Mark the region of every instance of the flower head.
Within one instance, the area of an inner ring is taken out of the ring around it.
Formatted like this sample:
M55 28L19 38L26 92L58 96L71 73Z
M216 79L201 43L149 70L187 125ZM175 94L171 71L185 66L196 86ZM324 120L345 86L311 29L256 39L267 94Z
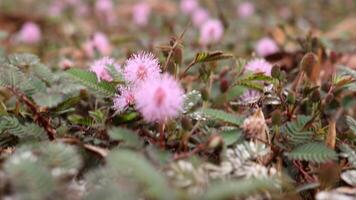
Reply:
M246 18L254 14L255 10L254 4L250 2L246 1L238 5L237 12L238 16L240 16L242 18Z
M33 44L39 42L41 39L41 30L40 28L36 23L32 22L26 22L21 28L18 34L18 40L21 42L29 44Z
M114 103L113 108L119 113L127 109L128 106L133 105L135 101L134 97L133 90L131 87L127 86L120 86L118 89L119 93L120 94L115 96L113 101Z
M111 76L108 68L111 66L113 66L118 72L120 69L120 65L116 64L113 58L105 57L95 61L94 62L90 67L90 71L94 72L95 73L97 77L99 82L102 80L111 81L113 80L112 76Z
M136 107L140 112L144 118L147 122L161 122L178 116L183 109L183 98L184 92L179 83L174 78L167 74L163 74L159 79L153 79L143 82L137 90L136 90L134 95L135 99Z
M203 45L207 45L215 43L221 40L222 37L224 32L224 28L222 24L219 20L214 19L210 19L203 24L200 29L200 43Z
M275 41L270 38L266 37L265 37L261 39L256 43L255 50L257 54L258 55L264 57L277 52L280 50L275 42Z
M113 6L113 2L110 0L96 0L95 5L95 10L98 12L103 13L108 12L112 12Z
M254 73L265 73L263 74L269 76L271 75L272 65L264 59L259 59L257 58L250 61L245 65L245 69Z
M151 12L151 8L149 4L146 2L140 2L136 4L135 4L132 11L133 19L134 22L139 26L143 26L147 25Z
M195 10L192 14L192 21L194 26L199 27L206 22L209 18L209 14L207 10L203 8L199 8Z
M181 0L180 4L180 8L183 13L187 14L191 14L193 11L199 7L199 4L197 0Z
M93 36L93 38L92 40L95 47L101 54L106 56L111 54L111 46L109 41L107 37L104 33L100 32L96 32Z
M154 55L150 53L140 52L142 53L135 54L133 55L126 61L124 71L124 77L128 82L136 84L140 83L146 80L151 79L159 78L160 74L160 67L158 59L154 57Z

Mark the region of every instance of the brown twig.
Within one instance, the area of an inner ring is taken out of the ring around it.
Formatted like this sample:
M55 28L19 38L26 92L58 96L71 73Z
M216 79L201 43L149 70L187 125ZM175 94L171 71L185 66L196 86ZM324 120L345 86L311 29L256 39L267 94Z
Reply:
M51 119L50 117L46 117L41 114L40 110L37 105L33 102L23 93L15 88L11 87L7 87L15 96L29 108L34 115L34 117L33 118L36 123L44 128L47 134L49 140L51 141L55 140L56 130L52 127L51 123Z

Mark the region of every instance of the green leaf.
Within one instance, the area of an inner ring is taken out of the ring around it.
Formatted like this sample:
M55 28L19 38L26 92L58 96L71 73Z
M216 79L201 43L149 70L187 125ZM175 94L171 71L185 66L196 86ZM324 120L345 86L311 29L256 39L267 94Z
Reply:
M286 123L283 127L282 125L282 132L284 132L285 133L288 140L294 145L302 144L311 140L313 136L313 132L306 130L304 131L303 129L304 127L308 122L311 118L310 116L298 115L296 120L291 122Z
M130 177L130 180L135 180L145 186L144 189L145 194L151 199L160 199L164 200L169 199L176 199L176 193L170 189L168 184L163 175L159 172L141 155L132 151L120 149L111 153L108 158L108 164L115 169L121 174L125 176Z
M250 194L261 192L261 193L266 191L267 190L271 190L276 189L276 185L275 181L272 180L274 179L247 179L245 180L234 180L223 182L218 182L214 184L213 184L208 188L206 193L200 199L210 200L223 199L234 199L238 198L245 197Z
M350 116L346 116L346 122L351 130L352 130L355 135L356 133L356 120L355 120Z
M356 167L356 151L346 144L342 144L338 146L342 153L341 152L341 156L345 157L349 160L347 161L352 165L350 166Z
M324 163L331 160L337 160L338 156L336 152L333 150L325 146L325 144L319 143L308 143L294 149L290 152L285 154L287 155L286 156L293 160L301 160L308 161L316 163Z
M52 93L48 94L44 93L38 93L32 96L36 104L38 104L40 106L51 108L52 108L58 105L63 101L63 95L56 93Z
M200 112L205 116L214 119L226 122L239 126L242 124L244 119L240 116L235 115L233 114L227 113L221 110L206 108L208 109L201 109Z
M242 135L242 131L239 129L232 129L230 130L225 130L220 133L220 134L222 137L225 145L228 146L233 144L239 140L240 139Z
M202 97L200 92L196 90L194 90L190 92L185 95L183 109L185 113L189 111L190 110L202 100Z
M37 162L35 156L32 152L28 151L21 151L11 156L11 158L7 160L4 166L6 173L10 178L13 190L16 194L18 199L26 199L33 200L44 199L48 199L50 194L54 191L54 182L49 171Z
M221 60L233 58L234 57L233 54L225 53L221 51L215 51L213 52L201 52L197 53L195 57L193 62L195 63L208 62Z
M117 127L116 127L109 130L108 133L111 139L118 140L123 140L125 143L126 144L130 146L138 147L142 145L142 142L135 132L128 129Z
M21 124L18 120L17 118L8 116L1 116L0 119L0 133L6 131L22 140L39 139L44 139L46 135L42 127L40 127L36 124L32 123Z
M106 96L114 96L116 92L116 88L115 84L102 80L99 83L96 76L94 73L85 70L73 68L67 71L67 73L74 79L78 81L84 85L85 86L97 93Z

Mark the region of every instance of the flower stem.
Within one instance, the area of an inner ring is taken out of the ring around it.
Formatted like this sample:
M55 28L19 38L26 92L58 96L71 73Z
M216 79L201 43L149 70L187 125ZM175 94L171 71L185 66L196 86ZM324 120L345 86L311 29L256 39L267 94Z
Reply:
M164 132L165 126L165 122L160 122L159 125L159 144L162 149L165 149L166 144L165 143L165 136Z

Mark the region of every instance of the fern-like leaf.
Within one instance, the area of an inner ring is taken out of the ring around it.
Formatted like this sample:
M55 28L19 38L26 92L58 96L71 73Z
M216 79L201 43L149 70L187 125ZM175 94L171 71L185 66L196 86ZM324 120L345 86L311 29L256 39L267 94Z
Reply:
M103 80L99 82L98 83L97 78L95 74L86 70L76 69L71 69L66 72L73 78L81 83L85 86L91 89L95 92L104 96L114 96L116 91L116 89L115 84L107 82Z
M239 116L232 114L224 112L225 111L215 109L211 109L207 108L208 109L201 109L200 112L205 116L209 118L210 118L226 122L239 126L242 124L243 120L244 119L240 116Z
M39 139L44 138L45 134L46 135L44 130L36 124L32 123L21 124L18 120L17 118L8 116L3 116L1 117L0 118L0 133L6 131L15 136L21 139L29 139L33 138Z
M308 161L316 163L323 163L332 160L337 160L337 154L334 150L330 149L323 144L321 143L308 143L303 145L296 148L290 152L286 153L287 157L288 157L293 160L301 160Z
M307 130L303 130L305 125L306 125L311 118L312 117L301 115L299 115L295 121L286 123L282 128L282 133L283 131L286 135L288 140L289 141L294 145L302 144L311 140L313 136L313 132Z

